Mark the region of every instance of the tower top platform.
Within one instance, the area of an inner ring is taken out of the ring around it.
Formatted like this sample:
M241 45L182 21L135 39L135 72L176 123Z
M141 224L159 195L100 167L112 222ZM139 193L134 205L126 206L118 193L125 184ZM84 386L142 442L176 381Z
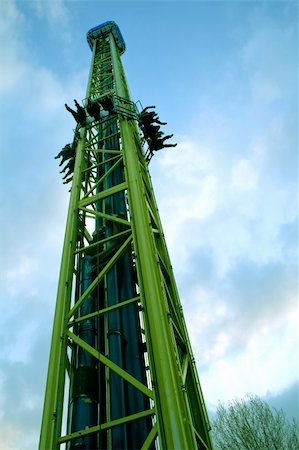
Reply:
M119 28L115 22L113 21L107 21L102 24L92 28L88 31L87 36L87 40L89 45L92 51L94 42L97 38L110 32L113 34L116 43L120 52L120 54L123 54L125 50L126 46L125 47L125 42Z

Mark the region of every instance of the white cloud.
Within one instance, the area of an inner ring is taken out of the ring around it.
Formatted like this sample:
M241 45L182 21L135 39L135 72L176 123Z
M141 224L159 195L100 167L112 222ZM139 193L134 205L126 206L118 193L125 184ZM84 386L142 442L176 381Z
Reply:
M0 19L0 31L1 35L7 34L9 38L13 38L18 35L18 26L20 22L23 26L25 22L24 16L16 5L16 1L11 0L4 3L4 5L2 9L2 13ZM14 33L10 36L11 28L13 25Z
M68 1L62 0L40 0L38 1L29 2L29 6L39 19L40 23L44 23L48 27L50 32L57 37L58 36L61 41L64 45L72 45L72 36L70 28L71 16L69 9ZM64 52L67 53L67 52L64 48Z
M0 94L9 93L17 86L21 85L22 81L27 74L26 65L22 56L22 52L23 46L22 41L19 40L22 33L20 30L26 28L26 20L24 16L17 7L15 1L7 1L2 4L0 22L0 44L1 48L0 71Z
M17 426L13 424L8 423L1 427L1 445L3 449L14 450L16 450L21 449L20 445L20 441L24 439L24 433L22 428ZM34 442L31 443L34 444Z
M240 159L232 168L232 186L240 189L249 190L253 189L257 187L258 179L258 174L251 161L244 159Z
M214 363L210 365L207 371L203 373L202 380L204 387L204 391L210 402L217 404L220 398L226 402L230 400L234 397L243 397L248 393L253 393L260 396L266 395L271 385L271 392L278 392L284 389L284 387L294 382L298 376L298 368L296 359L293 355L298 355L296 333L297 325L293 323L281 323L281 320L279 326L259 330L249 339L247 348L239 354L229 357L222 358L218 356ZM276 351L272 351L275 347Z
M59 26L63 29L66 29L69 24L70 19L70 15L68 9L64 0L54 0L50 1L46 0L37 1L31 2L30 7L35 11L39 18L47 21L51 27L55 27Z
M273 101L283 97L285 95L289 95L290 86L294 85L298 71L298 66L296 62L298 55L296 49L296 24L289 24L278 26L274 21L266 17L262 9L257 9L256 20L252 24L252 32L242 50L242 61L245 69L253 73L251 80L251 87L253 96L263 101Z
M281 118L273 121L261 132L252 125L251 131L252 135L246 149L238 153L236 149L230 150L230 143L223 142L220 154L219 147L213 141L207 142L206 135L200 138L206 143L202 146L198 137L182 138L175 150L165 150L164 154L158 155L152 171L154 187L157 191L158 204L171 254L178 268L186 266L190 250L205 245L209 245L217 261L219 273L225 275L239 258L246 257L258 263L284 258L280 242L279 231L282 225L293 221L297 214L295 198L296 186L294 177L280 172L279 163L285 156L292 160L291 146L294 130L289 131ZM235 127L231 123L231 133L235 134ZM280 150L282 140L285 148Z
M37 269L37 262L33 258L28 255L24 255L20 254L22 255L18 255L18 259L14 263L13 267L8 267L6 271L4 271L5 283L7 287L7 293L12 296L15 296L21 293L22 289L24 289L24 283L27 284L28 279L32 278ZM26 285L27 289L30 287ZM34 289L33 285L31 289ZM32 291L34 294L34 290Z
M251 87L252 91L252 94L256 99L270 102L279 99L283 93L279 86L277 81L269 78L258 72L256 72L253 78Z
M209 153L209 149L198 144L189 138L183 137L178 139L178 146L173 150L166 150L157 156L157 160L154 159L151 168L154 186L156 190L158 206L160 211L171 254L175 250L177 260L183 268L187 255L188 249L185 245L187 236L184 236L183 229L184 223L195 219L201 222L206 220L211 217L217 208L217 193L219 189L218 181L213 170L213 161ZM177 246L178 239L182 245Z
M63 106L61 100L68 97L72 98L72 94L67 93L78 90L83 98L83 83L86 83L87 71L83 70L67 83L63 81L47 67L39 65L35 52L32 53L26 44L26 33L31 30L32 24L29 16L22 13L16 2L10 0L2 4L0 23L0 42L1 48L0 71L0 95L9 96L10 100L22 102L22 109L30 113L33 107L39 105L39 118L58 107L59 102L61 111ZM68 23L68 11L63 1L56 1L29 2L28 5L35 10L40 12L41 17L50 21L50 26L55 26L55 36L66 39ZM47 33L47 25L43 28ZM43 36L40 41L43 42Z
M158 204L161 213L170 250L175 266L183 270L183 265L188 266L188 255L194 247L209 246L217 262L219 274L223 276L243 257L262 264L284 258L284 250L281 244L280 228L285 224L293 222L297 215L296 195L297 185L296 161L297 155L297 141L296 104L293 99L297 97L296 69L293 60L294 29L277 29L266 21L267 26L261 29L254 26L240 52L241 58L230 62L229 80L235 77L235 84L230 83L221 75L215 96L211 94L200 102L201 109L194 123L196 127L188 138L182 137L177 149L158 155L160 167L153 161L153 173L154 185L158 191ZM252 85L258 81L263 94L250 95ZM220 102L217 93L222 87L226 95ZM285 95L277 95L282 89ZM231 91L227 91L227 86L231 86Z

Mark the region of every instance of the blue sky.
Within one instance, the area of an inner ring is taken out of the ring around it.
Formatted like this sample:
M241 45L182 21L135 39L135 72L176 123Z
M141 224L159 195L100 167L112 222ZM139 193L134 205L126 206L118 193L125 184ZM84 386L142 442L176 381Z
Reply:
M55 154L72 139L73 119L64 109L64 103L84 99L91 55L85 36L89 29L107 20L116 20L128 45L123 60L133 100L140 100L143 105L156 104L161 120L169 122L165 131L175 134L176 148L156 154L150 165L155 192L178 285L207 406L212 415L218 402L243 397L248 393L260 395L276 407L283 407L288 417L295 416L298 403L298 310L297 247L298 47L298 9L295 1L183 2L160 1L142 2L62 1L2 1L0 19L1 221L0 410L2 448L29 450L37 446L54 308L69 192L61 182Z

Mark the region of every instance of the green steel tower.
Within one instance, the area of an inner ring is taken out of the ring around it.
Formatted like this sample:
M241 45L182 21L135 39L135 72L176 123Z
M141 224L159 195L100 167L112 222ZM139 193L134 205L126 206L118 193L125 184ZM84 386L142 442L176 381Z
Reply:
M71 111L78 122L73 141L63 153L68 153L72 181L53 328L39 449L98 449L211 449L208 419L177 290L148 171L148 159L140 126L140 112L131 100L120 56L125 50L125 43L115 22L107 22L88 31L87 39L93 54L86 96L77 112Z

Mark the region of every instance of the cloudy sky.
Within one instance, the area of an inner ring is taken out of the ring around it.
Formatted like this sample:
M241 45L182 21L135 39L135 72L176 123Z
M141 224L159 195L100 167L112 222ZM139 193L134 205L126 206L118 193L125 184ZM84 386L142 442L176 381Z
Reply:
M133 100L140 100L143 105L155 104L162 120L168 121L165 131L175 133L176 148L157 153L150 166L158 204L181 297L206 402L211 415L219 402L243 397L248 393L260 395L275 406L284 408L289 418L295 415L298 404L297 277L297 186L298 104L297 67L298 7L294 1L154 1L148 2L108 1L1 1L0 9L1 268L0 361L0 405L1 449L31 450L37 446L60 261L69 195L59 176L57 160L52 159L64 145L72 140L73 118L64 110L64 103L84 99L91 54L85 36L89 29L107 20L116 20L128 45L123 60Z

